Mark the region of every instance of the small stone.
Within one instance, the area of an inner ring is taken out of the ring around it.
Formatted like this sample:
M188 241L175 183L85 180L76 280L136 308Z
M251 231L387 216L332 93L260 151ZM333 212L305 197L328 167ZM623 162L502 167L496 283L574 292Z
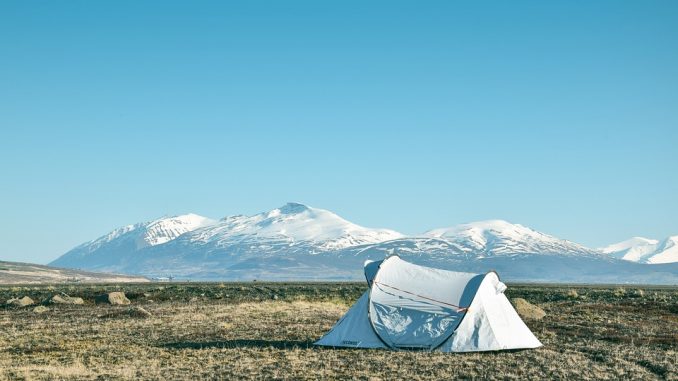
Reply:
M37 314L41 314L45 313L49 311L49 308L48 308L44 306L38 306L33 309L33 312Z
M545 311L539 307L528 302L522 298L515 298L511 300L517 312L523 319L532 320L540 320L546 316Z

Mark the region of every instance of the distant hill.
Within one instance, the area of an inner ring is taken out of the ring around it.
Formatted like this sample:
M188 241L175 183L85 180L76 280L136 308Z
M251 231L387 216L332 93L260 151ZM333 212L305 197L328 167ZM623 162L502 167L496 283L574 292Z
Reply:
M15 284L34 284L57 283L114 283L147 282L150 280L144 277L84 271L69 269L58 268L40 265L23 263L0 261L0 285Z
M155 220L124 227L75 248L51 263L55 266L144 275L156 277L171 274L178 278L201 280L356 280L362 279L362 263L367 259L381 259L395 253L411 262L447 269L482 273L496 269L504 280L517 281L597 283L637 283L678 284L678 263L654 264L636 263L519 225L500 220L482 221L433 230L414 236L406 236L393 230L367 228L352 223L329 211L295 203L290 203L278 208L251 216L230 216L217 221L192 214Z

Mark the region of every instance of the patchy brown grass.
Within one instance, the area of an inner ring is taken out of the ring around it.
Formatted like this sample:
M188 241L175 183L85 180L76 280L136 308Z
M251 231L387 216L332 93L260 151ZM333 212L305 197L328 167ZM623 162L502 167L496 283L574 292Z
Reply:
M535 350L462 354L319 348L311 344L328 330L366 288L363 284L274 284L270 283L202 284L24 287L0 288L0 303L13 297L27 295L38 301L47 300L52 293L64 292L85 299L85 306L51 305L49 313L37 314L30 308L1 307L0 312L0 379L348 379L371 380L412 379L678 379L678 288L660 288L576 287L577 298L571 298L573 287L533 286L520 285L509 288L507 296L524 298L545 310L547 314L542 320L526 322L546 346ZM94 305L96 294L115 289L126 291L134 306L141 306L153 315L142 319L114 313L130 308Z

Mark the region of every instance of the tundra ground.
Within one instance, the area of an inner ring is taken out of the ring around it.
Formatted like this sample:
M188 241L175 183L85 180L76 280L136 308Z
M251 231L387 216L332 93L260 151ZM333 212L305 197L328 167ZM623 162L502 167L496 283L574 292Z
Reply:
M506 296L523 298L545 310L547 315L541 321L525 320L545 346L535 350L462 354L448 354L423 352L318 348L311 345L334 324L367 287L363 284L355 283L213 283L110 285L0 286L0 380L31 379L346 379L373 380L416 379L678 379L678 287L633 287L509 285ZM30 307L4 307L5 300L27 295L40 304L59 292L83 298L85 305L47 305L50 311L39 314ZM130 306L94 305L95 295L113 290L125 292L132 302L132 307L141 307L151 313L150 318L128 313Z

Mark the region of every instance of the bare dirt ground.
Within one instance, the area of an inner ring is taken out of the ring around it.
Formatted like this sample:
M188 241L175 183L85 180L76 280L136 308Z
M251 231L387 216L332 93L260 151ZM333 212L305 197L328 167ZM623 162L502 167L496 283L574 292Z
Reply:
M137 283L148 282L149 280L140 276L133 276L68 269L25 263L0 261L0 284L4 285L27 284L87 283Z
M132 285L0 286L0 380L29 379L349 379L372 380L413 379L678 379L678 287L609 287L510 285L506 296L523 298L544 309L547 315L541 320L525 320L544 345L541 349L519 351L463 354L450 354L422 352L318 348L311 345L333 325L367 287L362 283L228 283L154 284ZM50 310L39 315L32 306L18 308L3 305L6 300L27 295L39 303L61 292L85 299L85 305L44 305ZM125 292L132 302L131 306L94 305L94 297L100 293L113 290ZM151 313L150 318L129 310L137 306Z

